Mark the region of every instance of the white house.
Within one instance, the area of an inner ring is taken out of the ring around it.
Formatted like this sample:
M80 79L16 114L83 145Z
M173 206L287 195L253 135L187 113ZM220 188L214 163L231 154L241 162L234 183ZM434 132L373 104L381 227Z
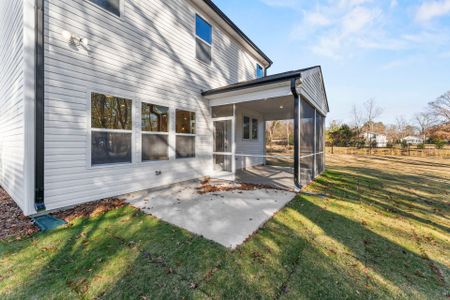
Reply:
M371 143L375 143L375 145L378 149L379 148L387 147L387 136L384 134L374 133L370 132L366 132L363 134L363 138L367 141L366 142L369 146Z
M0 183L27 215L196 178L207 175L233 177L237 170L264 163L264 122L269 120L295 119L295 158L293 182L300 188L324 170L323 127L328 107L321 67L314 67L267 76L266 71L273 63L211 0L70 0L1 0L0 5Z
M415 136L408 136L402 139L402 141L403 141L410 145L416 145L423 144L424 142L423 138L422 138Z

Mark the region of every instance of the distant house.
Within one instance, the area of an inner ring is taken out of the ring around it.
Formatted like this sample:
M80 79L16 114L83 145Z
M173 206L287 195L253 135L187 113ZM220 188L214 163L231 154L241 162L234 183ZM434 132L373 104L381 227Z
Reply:
M383 134L375 133L371 132L367 132L363 134L363 137L366 142L366 145L371 145L369 144L375 143L375 147L379 148L386 147L387 147L387 136Z
M414 145L423 144L424 140L422 138L415 136L408 136L404 138L403 137L402 142L405 142L410 145Z

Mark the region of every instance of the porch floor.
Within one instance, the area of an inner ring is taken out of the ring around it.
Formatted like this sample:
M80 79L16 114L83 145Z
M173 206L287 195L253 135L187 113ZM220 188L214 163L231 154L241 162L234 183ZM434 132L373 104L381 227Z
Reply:
M271 186L278 189L282 189L286 190L291 191L295 189L293 174L293 171L291 167L274 166L266 165L262 165L236 171L236 181L245 183L256 184Z
M144 212L155 216L165 221L233 249L242 243L294 197L295 193L282 190L272 189L240 190L222 191L202 194L198 192L202 184L198 181L189 181L167 187L133 193L121 197ZM226 183L233 185L239 186L233 183Z

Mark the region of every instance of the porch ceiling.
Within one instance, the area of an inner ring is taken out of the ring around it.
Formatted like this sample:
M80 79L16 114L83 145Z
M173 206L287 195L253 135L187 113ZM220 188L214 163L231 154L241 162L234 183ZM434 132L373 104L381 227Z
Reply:
M244 102L237 105L238 110L240 108L247 110L252 111L259 113L263 115L265 121L282 120L294 119L294 96L283 96L285 97L271 98L272 99L259 100L248 102Z

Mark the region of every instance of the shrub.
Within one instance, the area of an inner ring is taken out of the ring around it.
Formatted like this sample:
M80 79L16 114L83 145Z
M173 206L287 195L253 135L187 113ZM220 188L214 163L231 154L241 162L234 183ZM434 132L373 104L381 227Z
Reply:
M435 140L435 145L437 149L443 149L446 144L446 142L442 140L437 140L436 142Z
M417 147L417 149L425 149L425 144L421 143L423 144L418 144Z

